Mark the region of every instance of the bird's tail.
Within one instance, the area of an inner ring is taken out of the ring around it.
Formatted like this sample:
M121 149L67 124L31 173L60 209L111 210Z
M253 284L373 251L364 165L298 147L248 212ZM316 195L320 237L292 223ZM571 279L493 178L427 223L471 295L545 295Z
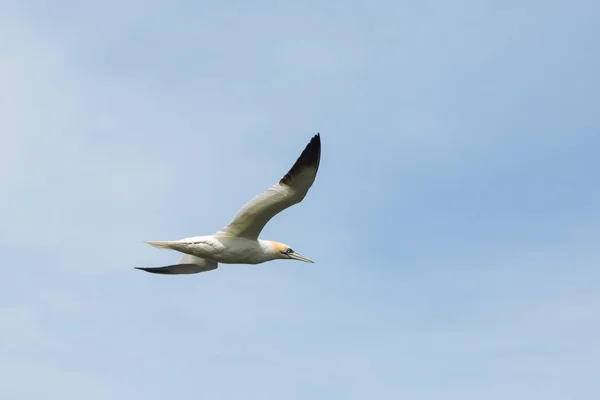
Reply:
M179 247L181 246L181 242L177 241L146 241L146 244L147 243L154 247L161 249L165 249L176 250L178 246Z

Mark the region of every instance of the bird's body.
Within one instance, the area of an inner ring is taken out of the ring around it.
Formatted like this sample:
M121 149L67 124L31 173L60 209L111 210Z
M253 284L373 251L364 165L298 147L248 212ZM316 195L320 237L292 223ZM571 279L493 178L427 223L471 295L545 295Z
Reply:
M186 254L205 259L210 259L225 264L258 264L276 259L278 254L277 247L281 247L286 245L275 242L260 239L254 240L241 237L229 236L216 234L214 235L191 237L176 241L164 242L147 242L155 247L175 250Z
M163 267L147 268L138 268L152 273L171 274L190 274L217 269L218 263L229 264L258 264L278 259L292 259L313 263L310 259L295 252L288 245L278 242L259 239L259 234L271 218L285 209L303 200L314 181L319 167L321 150L320 135L316 134L312 139L288 173L276 184L254 198L243 207L228 225L213 235L191 237L173 241L147 241L154 247L178 251L183 254L178 264Z

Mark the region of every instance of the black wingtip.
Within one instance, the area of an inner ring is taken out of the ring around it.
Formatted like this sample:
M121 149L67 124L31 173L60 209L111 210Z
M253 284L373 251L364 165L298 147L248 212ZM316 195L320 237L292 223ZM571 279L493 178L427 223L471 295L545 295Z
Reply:
M280 181L281 184L289 184L297 173L302 169L311 167L315 169L315 173L317 172L320 164L321 146L320 133L316 133L311 139L293 166L285 176Z
M136 269L144 271L151 273L160 274L173 274L167 268L163 267L133 267Z

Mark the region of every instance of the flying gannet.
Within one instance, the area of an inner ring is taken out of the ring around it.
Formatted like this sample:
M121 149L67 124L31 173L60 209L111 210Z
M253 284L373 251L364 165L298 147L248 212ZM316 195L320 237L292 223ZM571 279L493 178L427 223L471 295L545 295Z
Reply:
M245 204L228 225L216 233L208 236L197 236L174 241L147 241L146 243L158 248L174 250L184 254L177 264L161 267L134 267L148 272L162 274L192 274L217 269L218 263L229 264L257 264L278 259L292 259L312 263L312 260L294 251L289 245L280 242L258 239L261 231L271 218L285 209L302 201L315 180L320 161L321 145L319 132L310 141L288 173L277 183Z

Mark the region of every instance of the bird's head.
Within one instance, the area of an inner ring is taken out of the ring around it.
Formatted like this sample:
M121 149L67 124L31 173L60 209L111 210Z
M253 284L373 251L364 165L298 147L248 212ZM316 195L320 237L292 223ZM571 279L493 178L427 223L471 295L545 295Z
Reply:
M289 245L282 243L276 242L272 242L273 250L277 259L292 259L301 261L309 263L315 263L311 259L300 254L294 251Z

